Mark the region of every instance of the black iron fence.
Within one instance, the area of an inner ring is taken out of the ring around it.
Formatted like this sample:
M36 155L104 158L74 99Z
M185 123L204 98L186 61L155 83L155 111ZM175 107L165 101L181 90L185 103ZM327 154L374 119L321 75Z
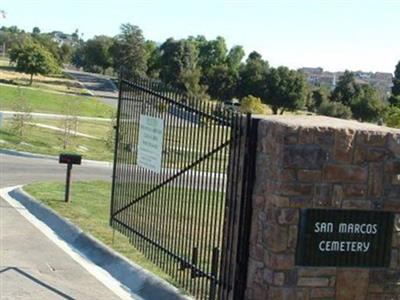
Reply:
M255 134L250 117L220 108L215 104L187 97L157 82L140 79L133 81L121 79L120 86L111 211L110 225L130 238L131 242L147 257L171 276L178 286L182 287L197 299L239 299L244 290L244 283L247 266L247 243L250 214L249 196L252 187L251 160L252 156L250 152L254 148Z

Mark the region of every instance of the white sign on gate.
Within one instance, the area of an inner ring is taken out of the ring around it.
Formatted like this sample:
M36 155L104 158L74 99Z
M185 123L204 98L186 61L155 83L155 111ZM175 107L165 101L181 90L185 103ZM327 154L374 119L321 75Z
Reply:
M138 153L137 160L137 164L142 167L148 169L157 173L160 173L161 169L162 156L162 152L164 133L164 120L160 118L151 117L146 115L140 115L139 128Z

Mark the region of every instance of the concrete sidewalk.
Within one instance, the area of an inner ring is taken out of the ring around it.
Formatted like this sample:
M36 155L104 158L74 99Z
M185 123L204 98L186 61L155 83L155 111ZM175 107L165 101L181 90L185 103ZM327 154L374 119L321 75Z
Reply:
M72 117L71 116L59 114L47 113L37 113L33 112L29 114L32 116L33 119L39 118L42 119L50 119L57 120L64 119ZM111 118L88 117L84 116L77 116L75 117L79 120L86 121L93 121L110 122ZM24 114L24 112L8 111L0 111L1 114L3 114L3 118L6 119L12 118L15 115Z
M121 299L49 239L4 200L0 197L0 296L1 300L12 299L22 299L27 300L32 299L89 299L108 300Z

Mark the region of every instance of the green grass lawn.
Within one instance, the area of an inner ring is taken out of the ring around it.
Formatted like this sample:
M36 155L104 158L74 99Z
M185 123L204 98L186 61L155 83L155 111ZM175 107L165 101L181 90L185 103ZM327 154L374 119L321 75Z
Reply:
M16 134L11 128L11 124L9 120L2 121L4 126L0 129L0 148L50 155L58 155L59 153L67 151L82 154L83 158L87 159L108 161L112 161L113 155L113 149L106 145L105 140L108 129L106 129L105 124L98 123L100 125L99 129L92 129L85 132L84 128L95 128L98 124L95 122L84 122L84 125L81 129L78 124L78 132L81 132L91 134L97 131L95 135L101 138L100 140L77 136L71 138L71 142L66 149L63 149L62 132L51 130L30 125L26 125L22 137ZM61 126L61 121L55 121L52 125L59 127ZM102 135L97 135L101 129L102 131Z
M225 194L221 192L189 189L169 185L131 206L129 210L117 215L115 219L122 220L140 232L178 255L191 261L193 247L197 247L199 254L197 266L208 273L211 272L211 254L215 246L222 249L222 228ZM141 239L134 235L130 239L119 233L115 232L115 242L112 241L113 230L109 225L111 187L110 183L99 181L90 182L72 182L71 203L64 203L64 184L55 182L37 183L25 186L24 190L46 205L50 207L85 231L97 238L131 260L172 283L198 295L206 291L209 281L204 278L198 278L187 285L181 276L172 280L163 270L177 270L182 265L168 258L156 260L164 254L151 247ZM121 198L117 196L114 211L126 204L127 197L132 200L152 186L143 183L125 182L116 187L124 194L129 190L129 195ZM178 274L190 277L191 269L180 270ZM197 284L201 291L196 291Z
M75 224L85 231L89 233L124 256L159 276L171 282L171 278L162 271L147 259L134 247L130 244L129 239L116 231L113 243L113 230L109 225L109 219L111 187L110 183L98 181L93 181L89 182L73 182L71 190L71 203L64 203L64 183L51 182L31 184L24 187L25 191Z
M0 59L0 67L5 67L9 66L9 59L6 57L1 56Z
M64 114L67 109L72 109L80 116L99 117L110 118L113 113L115 113L115 109L112 107L101 102L97 99L89 97L58 94L44 91L0 85L0 110L13 110L18 109L18 103L23 97L31 107L33 112L47 113Z
M79 120L77 130L78 132L94 136L100 138L101 138L105 139L107 134L110 129L110 122L104 121L95 121ZM58 127L60 127L61 121L57 120L47 119L35 118L32 122Z
M208 153L212 148L217 146L215 141L211 143L212 139L208 138L206 128L198 127L200 128L187 128L185 133L183 128L173 129L167 127L166 132L163 157L163 166L167 168L183 168L199 158L199 157ZM0 148L52 155L58 155L63 149L61 148L62 144L60 137L62 133L48 129L27 125L25 133L23 137L19 137L11 128L11 121L8 119L4 121L4 127L0 129ZM76 130L80 133L88 134L99 139L98 140L82 137L73 137L71 145L66 150L79 153L86 159L104 160L111 161L113 157L113 151L114 145L107 146L105 142L115 132L111 132L111 123L102 121L89 121L79 120ZM212 169L215 172L223 173L226 169L227 159L227 153L221 151L207 158L194 168L194 170L205 171ZM37 118L34 118L31 122L63 128L62 121ZM128 150L121 146L120 153L125 154L119 158L125 157L128 164L137 163L132 159L137 156L125 152L130 150ZM134 132L130 132L129 139L134 136ZM130 144L137 141L129 140Z

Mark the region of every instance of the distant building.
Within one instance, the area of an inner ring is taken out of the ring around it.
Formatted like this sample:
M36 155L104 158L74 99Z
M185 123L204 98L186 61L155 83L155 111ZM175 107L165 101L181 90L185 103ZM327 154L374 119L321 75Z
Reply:
M390 73L379 72L373 73L374 72L354 71L355 78L357 83L364 84L370 84L379 90L385 98L390 92L392 85L392 81L393 75ZM303 73L312 87L326 86L331 89L335 88L337 82L343 74L343 72L331 72L325 71L319 67L315 68L303 67L298 70Z
M372 78L370 77L374 74L370 72L357 71L355 72L354 73L356 78L359 77L357 78L363 79L367 79Z
M376 80L387 81L392 81L393 77L391 73L376 72L373 76Z
M56 42L61 46L64 44L71 44L75 43L75 39L73 35L71 34L66 34L60 31L54 31L50 33L54 41Z
M310 74L310 73L313 74L321 74L323 72L323 68L319 67L314 68L306 67L302 67L304 68L300 68L299 71Z

